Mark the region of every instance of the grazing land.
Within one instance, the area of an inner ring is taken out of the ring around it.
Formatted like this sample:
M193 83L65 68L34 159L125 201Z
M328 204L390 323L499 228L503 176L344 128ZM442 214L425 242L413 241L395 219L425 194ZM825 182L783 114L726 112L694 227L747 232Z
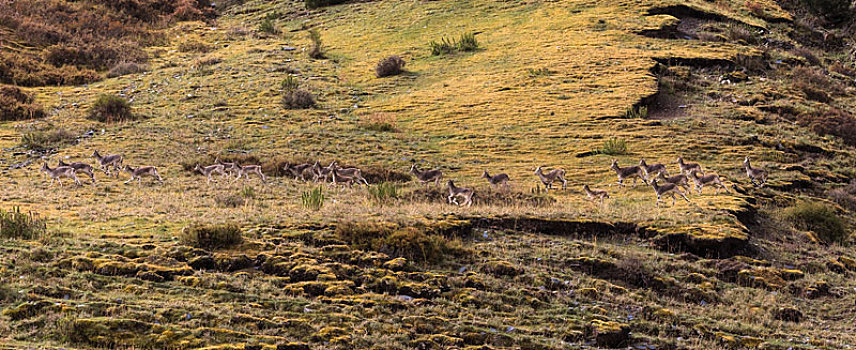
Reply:
M127 1L119 2L26 0L0 6L0 238L0 348L253 349L565 349L588 348L683 349L838 349L856 346L856 253L852 250L856 188L856 65L856 12L847 1L587 1L316 1ZM658 206L650 172L629 169L621 187L617 167L664 164L669 176L679 175L678 157L721 179L724 191L710 183L697 190L691 178L674 203L665 191ZM92 164L94 179L82 172L51 186L51 171L59 161ZM472 207L449 204L447 180L474 191ZM339 182L364 178L369 186L312 179L334 160L344 169L330 172ZM548 191L534 171L563 169L567 189L557 177ZM443 178L423 184L410 170L414 164L421 170L440 169ZM491 185L483 172L508 175L508 185ZM302 174L288 172L290 165L318 163ZM583 185L608 194L587 196ZM93 34L111 28L118 34L103 37Z

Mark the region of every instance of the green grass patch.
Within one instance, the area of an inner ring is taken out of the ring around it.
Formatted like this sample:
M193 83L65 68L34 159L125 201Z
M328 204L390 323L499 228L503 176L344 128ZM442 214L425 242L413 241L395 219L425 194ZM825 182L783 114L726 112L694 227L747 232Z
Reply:
M612 138L605 140L598 153L602 154L611 155L625 155L629 153L627 144L625 140L617 138Z
M302 205L304 208L316 211L321 209L324 206L325 198L321 185L309 191L305 191L302 193L301 200Z
M183 228L179 236L179 240L182 244L204 249L216 249L232 247L237 245L243 242L242 233L239 226L235 224L205 225L197 224Z
M796 228L802 230L811 231L817 234L818 238L827 243L842 243L846 241L849 235L847 226L843 219L837 215L834 208L817 202L802 201L790 207L782 209L781 213L782 217Z
M37 239L46 235L47 231L46 222L33 213L22 213L18 207L10 211L0 210L0 238L9 239L26 239L28 240Z

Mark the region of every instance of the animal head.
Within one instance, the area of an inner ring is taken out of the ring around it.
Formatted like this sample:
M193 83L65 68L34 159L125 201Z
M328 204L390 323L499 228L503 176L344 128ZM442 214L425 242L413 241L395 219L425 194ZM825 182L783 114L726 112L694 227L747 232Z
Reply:
M613 159L611 164L611 168L618 168L618 164L617 159Z
M677 159L675 163L680 164L684 163L683 162L683 161L682 157L678 156L680 157L677 157Z
M645 160L644 159L644 158L640 160L639 165L641 166L645 166L646 164Z
M410 172L415 172L417 171L417 167L415 163L414 163L411 165Z
M48 170L49 168L48 164L49 163L45 162L44 163L40 168L40 170Z
M490 176L488 172L486 171L488 170L484 170L482 176L484 178L490 178Z
M536 174L541 172L542 168L542 166L537 166L535 170L535 172Z
M90 157L98 157L100 156L97 150L94 150L94 151Z

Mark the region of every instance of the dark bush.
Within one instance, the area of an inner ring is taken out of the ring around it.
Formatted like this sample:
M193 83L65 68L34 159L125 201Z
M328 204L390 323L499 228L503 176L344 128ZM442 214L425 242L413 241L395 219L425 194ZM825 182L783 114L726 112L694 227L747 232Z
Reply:
M380 61L375 68L377 77L384 77L396 75L401 74L405 65L405 61L400 57L395 55L384 58Z
M90 108L88 118L94 120L106 123L126 121L137 119L134 114L133 114L129 103L123 98L118 96L107 94L102 94L95 101Z
M89 69L83 69L73 66L68 66L56 67L27 56L16 53L4 52L0 51L0 82L22 86L68 85L77 85L84 84L99 80L100 76L94 71Z
M107 77L112 78L132 74L136 74L144 72L148 69L145 65L133 62L121 62L112 67L107 73Z
M782 214L783 218L799 229L811 231L817 234L818 238L827 243L840 243L845 241L848 237L848 230L843 220L836 214L835 209L821 203L804 201L782 210Z
M845 92L845 88L839 82L828 77L820 68L806 67L797 67L792 71L793 83L794 87L804 92L809 99L821 102L829 102L833 98L829 95L840 95Z
M179 241L183 244L204 249L216 249L232 247L243 242L242 234L239 226L232 224L222 224L220 225L195 225L186 227L180 232Z
M313 107L316 105L316 101L314 95L307 91L302 89L293 89L285 92L282 99L283 106L288 109L304 109Z
M277 28L273 20L269 18L265 18L260 24L259 27L259 31L263 33L270 34L277 34L281 31Z
M41 106L34 104L32 95L27 94L17 87L9 86L0 86L0 121L13 121L29 119L36 119L45 117L45 113Z
M54 129L49 129L28 131L22 134L21 139L21 145L27 149L41 152L59 149L67 145L75 144L78 141L76 135L66 129L60 128Z
M375 113L362 117L359 123L359 126L364 129L380 132L393 132L397 130L396 126L397 122L396 118L393 114L383 113Z
M314 9L322 7L346 3L349 0L304 0L305 5L309 9Z

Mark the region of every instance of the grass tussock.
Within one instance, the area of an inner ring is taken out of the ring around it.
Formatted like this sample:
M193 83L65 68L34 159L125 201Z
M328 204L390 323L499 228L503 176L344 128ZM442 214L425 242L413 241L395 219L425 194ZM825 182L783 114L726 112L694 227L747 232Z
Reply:
M7 239L21 239L30 240L37 239L46 235L47 233L46 221L40 218L33 213L23 213L17 207L9 211L0 209L0 238Z
M384 205L399 198L399 188L397 184L388 182L383 182L373 186L369 186L367 190L370 199L379 204Z
M284 108L289 109L307 109L316 106L317 102L313 94L305 90L297 88L292 90L285 91L282 98L282 104Z
M34 99L32 95L26 93L17 87L11 86L0 86L0 121L14 121L30 119L37 119L44 118L46 115L43 109L40 105L34 103Z
M317 186L311 190L303 192L301 196L301 202L302 206L306 209L315 211L320 210L323 206L325 201L325 197L321 186Z
M625 140L617 138L612 138L605 140L603 144L599 150L598 148L598 153L608 155L625 155L629 153L628 145Z
M233 247L243 242L242 233L240 227L235 224L203 225L201 223L183 228L179 236L179 242L182 244L203 249L217 249Z
M183 42L178 46L178 50L182 52L186 52L205 53L212 51L213 47L199 40L188 40Z
M456 40L443 37L438 41L433 40L429 42L429 46L432 55L436 56L441 55L450 54L457 51L464 52L475 51L480 47L474 33L465 33L460 36L460 38Z
M77 144L77 136L70 131L64 128L46 128L27 131L22 134L20 142L21 146L27 149L40 152L46 152L56 150L68 145Z
M413 261L426 262L437 262L442 260L445 255L457 253L456 245L441 235L428 233L423 227L403 227L397 224L385 222L347 222L338 224L335 232L338 237L356 249L378 251L394 257L402 257Z
M116 95L106 94L102 94L95 100L89 110L88 119L105 123L109 123L136 120L137 116L133 113L129 102L125 99Z
M326 58L320 33L316 29L311 29L308 34L311 42L312 42L312 46L308 53L309 57L313 59L322 59Z
M279 29L271 18L266 18L259 24L258 31L265 34L275 35L280 33Z
M396 55L392 55L383 59L379 61L375 68L375 72L377 77L385 77L397 75L401 74L406 63L402 57Z
M834 208L817 202L803 201L789 207L785 208L781 210L781 217L798 229L802 230L811 231L817 234L818 238L827 243L843 243L848 239L849 233L847 226L841 217L836 213Z
M393 132L397 131L397 119L394 114L384 113L375 113L363 117L358 124L362 129L379 132Z
M298 78L294 76L290 75L289 75L285 77L281 83L281 89L284 91L291 91L296 90L300 87L300 83Z

